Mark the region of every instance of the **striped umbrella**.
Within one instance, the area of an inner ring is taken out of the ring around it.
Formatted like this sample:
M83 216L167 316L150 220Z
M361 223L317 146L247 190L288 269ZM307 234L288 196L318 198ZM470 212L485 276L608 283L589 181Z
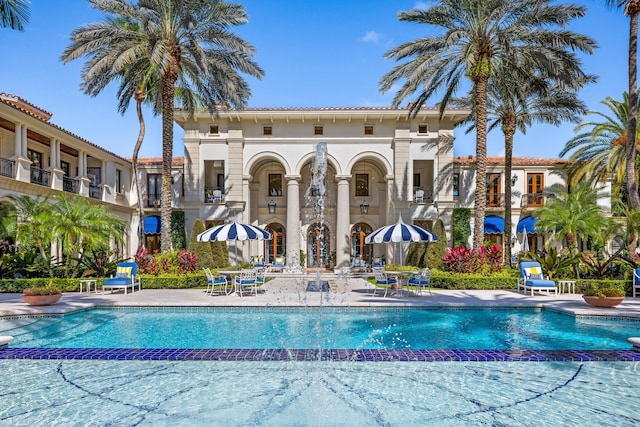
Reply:
M415 225L403 223L401 216L396 224L395 224L382 227L365 237L365 243L377 243L400 242L416 242L423 241L430 242L437 241L437 237L436 235L421 227Z
M406 224L402 221L402 217L400 215L398 222L392 225L381 227L365 237L365 243L387 243L418 242L422 241L429 242L437 241L437 236L429 231L416 225ZM401 246L400 255L400 265L403 266L402 253L402 248Z
M272 238L272 234L263 229L252 225L233 222L225 224L215 226L201 233L197 237L197 241L220 241L269 240ZM237 244L235 244L235 250L236 266L237 264Z
M215 226L201 233L197 237L197 241L214 241L251 240L270 240L272 237L270 233L261 228L251 225L234 222Z

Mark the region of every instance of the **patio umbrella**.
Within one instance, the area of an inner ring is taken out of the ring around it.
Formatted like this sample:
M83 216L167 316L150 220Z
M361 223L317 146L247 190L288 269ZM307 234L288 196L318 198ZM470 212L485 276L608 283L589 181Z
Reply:
M422 241L429 242L437 241L437 237L436 235L421 227L410 224L405 224L400 215L398 222L392 225L381 227L365 237L365 243L386 243L393 242L402 244L402 242L418 242ZM401 270L403 263L402 259L403 253L401 245L400 256L400 260Z
M201 233L197 237L197 241L222 241L269 240L272 238L272 234L263 229L252 225L232 222L212 227ZM237 266L237 244L235 245L236 261Z
M529 246L527 232L526 227L523 227L523 240L521 250L525 253L529 252Z

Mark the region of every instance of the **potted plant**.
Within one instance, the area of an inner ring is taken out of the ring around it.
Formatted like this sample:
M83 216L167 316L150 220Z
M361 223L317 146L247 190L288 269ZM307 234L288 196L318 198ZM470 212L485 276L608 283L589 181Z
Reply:
M596 307L615 307L623 301L625 297L625 290L618 287L610 286L589 286L583 294L583 299L589 304Z
M40 306L53 304L60 300L62 293L57 287L50 285L49 286L28 288L24 289L22 297L24 301L30 305L36 305Z

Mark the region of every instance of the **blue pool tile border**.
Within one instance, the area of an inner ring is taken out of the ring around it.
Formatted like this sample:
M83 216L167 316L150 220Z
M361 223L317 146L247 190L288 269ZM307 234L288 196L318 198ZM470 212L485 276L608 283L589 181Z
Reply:
M91 348L9 348L0 350L0 359L65 360L149 360L172 361L300 361L369 362L615 362L640 362L640 352L632 350L360 350L266 349L117 349Z

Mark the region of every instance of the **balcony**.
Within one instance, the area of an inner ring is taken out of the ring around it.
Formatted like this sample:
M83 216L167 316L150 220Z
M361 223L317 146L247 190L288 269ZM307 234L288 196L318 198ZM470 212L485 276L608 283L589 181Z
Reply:
M89 197L96 199L101 199L102 197L102 193L101 188L97 185L90 184L89 187Z
M414 192L414 204L433 204L433 187L417 187Z
M78 179L72 178L71 178L64 176L63 179L63 191L71 193L78 194L79 183Z
M15 178L15 161L7 159L1 158L0 159L0 176L10 177L11 178Z
M223 204L224 202L224 196L225 196L221 189L216 189L209 188L205 189L205 195L204 199L205 203L210 204Z
M146 207L151 208L160 208L161 206L161 197L158 193L158 195L151 195L146 197Z
M36 184L43 186L50 187L51 185L51 173L40 168L32 166L30 169L30 182Z
M486 197L486 207L489 208L504 208L505 202L504 203L505 198L505 194L503 193L489 193Z
M521 207L524 209L531 208L535 208L544 206L545 196L543 193L526 193L522 195L521 203Z

